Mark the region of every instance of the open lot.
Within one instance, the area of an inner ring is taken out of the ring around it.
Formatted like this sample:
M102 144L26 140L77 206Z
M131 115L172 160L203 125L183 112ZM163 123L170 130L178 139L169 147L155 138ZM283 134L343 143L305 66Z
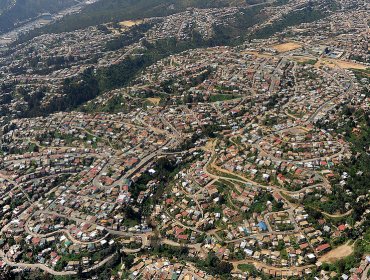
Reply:
M138 25L143 23L143 20L129 20L125 21L119 22L121 23L119 24L125 27L131 27L135 25Z
M331 263L348 256L352 254L353 252L353 244L350 245L348 241L347 243L334 249L327 253L322 256L319 260L321 262L327 262Z
M158 105L159 104L161 99L159 98L147 98L147 100L151 103L155 105Z
M339 67L345 69L354 69L365 70L367 67L364 65L350 61L348 61L333 59L326 58L324 59L320 59L317 64L317 66L326 65L330 67Z
M274 49L279 52L285 52L297 49L301 47L301 45L297 43L293 42L289 42L287 43L279 44L272 47Z

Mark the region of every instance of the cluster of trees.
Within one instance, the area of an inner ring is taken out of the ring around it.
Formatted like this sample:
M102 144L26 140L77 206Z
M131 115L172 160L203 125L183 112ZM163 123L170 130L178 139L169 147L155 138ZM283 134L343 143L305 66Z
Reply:
M325 264L323 268L326 270L335 271L339 273L348 273L349 270L357 265L363 256L370 253L370 215L365 212L368 205L368 198L365 197L368 194L370 178L370 115L364 111L348 104L344 104L339 112L345 119L340 118L340 126L336 123L316 123L320 128L334 128L338 134L343 135L346 141L350 142L352 151L352 155L350 159L344 161L334 169L338 175L347 173L348 177L346 181L345 189L351 191L347 194L339 183L342 179L339 175L332 181L333 189L329 202L321 203L318 208L326 207L330 207L327 212L339 211L343 211L345 202L348 202L353 210L350 216L342 218L342 222L353 224L357 221L362 221L361 225L347 230L346 234L348 238L356 240L354 254L346 258L342 259L331 265ZM309 215L316 219L320 219L322 214L307 208ZM364 90L365 95L367 90Z
M311 2L307 6L302 9L294 11L284 16L281 20L256 31L252 36L252 38L258 38L258 39L270 37L276 33L284 30L285 28L303 23L307 23L311 22L316 21L327 16L327 13L323 10L315 9Z
M10 104L13 99L12 95L7 93L3 93L5 94L1 94L0 97L0 106L3 105Z
M46 104L40 104L40 99L35 99L29 108L25 113L25 117L44 116L56 111L62 111L71 110L96 97L100 94L101 90L100 92L98 81L96 78L95 73L93 68L87 68L79 77L69 78L65 79L63 85L62 90L65 96L52 99ZM41 97L41 94L37 95Z
M370 115L365 111L349 104L342 104L341 108L339 105L335 108L342 117L338 118L338 121L330 122L323 120L316 123L317 128L332 129L341 137L351 144L352 155L350 159L344 160L340 165L335 168L336 174L342 175L347 172L348 176L346 183L345 188L353 194L349 195L343 191L343 187L339 184L342 179L339 175L332 180L333 192L329 197L329 201L322 203L316 203L317 208L323 209L325 212L332 213L336 211L345 212L345 203L348 202L353 209L352 218L356 221L361 219L365 210L366 202L362 201L356 201L357 198L367 194L369 186L370 178ZM308 203L315 199L306 198L304 202ZM367 96L368 90L364 88L363 93Z
M236 19L231 23L224 25L216 26L214 31L215 35L211 40L211 45L232 45L234 46L242 44L246 40L251 39L251 36L247 29L256 24L260 23L267 18L266 14L261 12L264 6L264 5L248 8L242 9L241 12L236 15Z
M250 276L256 278L258 277L264 280L271 279L273 279L273 277L265 274L264 273L259 271L251 264L241 264L237 267L242 271L247 272Z
M221 261L215 254L214 252L209 252L206 259L200 259L196 257L189 257L189 249L186 247L176 247L165 245L158 245L153 246L153 251L152 249L151 254L160 256L161 257L165 257L171 259L175 256L178 261L183 262L189 261L194 263L199 269L203 270L212 275L216 275L223 279L229 279L233 266L231 263L225 261Z
M148 187L147 186L148 182L153 180L157 180L158 182L154 191L153 195L147 198L141 206L140 211L140 216L149 214L153 205L160 203L165 189L169 183L179 171L180 165L175 158L171 157L163 157L158 159L154 168L157 172L151 176L148 172L143 174L139 179L139 180L132 184L130 190L133 198L136 199L141 191L145 191Z
M83 72L82 77L74 78L75 79L68 78L64 80L63 88L63 92L67 95L66 102L69 106L74 108L79 106L85 102L96 97L100 93L99 89L99 85L97 80L94 74L94 69L90 68Z
M370 175L370 168L369 170L370 162L370 115L360 109L361 118L355 118L357 122L351 121L347 129L346 136L347 140L351 143L352 152L353 156L348 160L344 161L336 170L340 175L346 172L349 176L346 187L349 190L354 193L354 198L367 194L369 189ZM353 213L353 218L357 220L361 219L365 210L366 202L358 203L353 199L351 202L354 212ZM360 130L353 130L352 126L358 126L360 123ZM338 183L340 178L338 178L334 183ZM353 114L358 114L358 111Z
M207 258L204 260L199 260L197 263L198 267L204 270L213 275L218 275L222 278L229 278L231 272L234 266L230 263L225 261L221 261L215 254L214 252L209 252Z

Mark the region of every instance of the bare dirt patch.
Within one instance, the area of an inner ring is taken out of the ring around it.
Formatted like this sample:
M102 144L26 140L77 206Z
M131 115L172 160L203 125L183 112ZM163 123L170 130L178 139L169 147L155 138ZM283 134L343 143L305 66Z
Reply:
M295 135L304 135L308 133L309 131L310 133L310 129L309 129L305 127L299 126L300 127L293 128L289 130L290 134Z
M302 63L308 63L308 62L316 60L316 58L315 57L307 56L302 56L292 55L294 56L290 56L296 61Z
M242 52L242 54L248 54L253 55L257 57L267 58L271 58L272 56L273 55L262 53L261 53L253 51L245 51L247 52Z
M143 20L126 20L128 21L124 21L120 22L120 25L126 27L131 27L135 25L138 25L143 23Z
M345 69L353 69L366 70L367 68L366 66L361 64L350 61L346 61L342 60L325 58L326 59L320 59L317 64L320 65L326 65L330 67L337 67Z
M162 98L147 98L147 100L151 103L155 105L158 105L160 103L161 99Z
M352 254L353 253L354 245L355 244L350 245L348 241L347 243L336 248L325 254L319 258L319 261L322 262L327 262L332 263L338 260L348 256Z
M285 52L297 49L303 46L299 44L294 42L287 42L282 44L274 45L272 48L279 52Z

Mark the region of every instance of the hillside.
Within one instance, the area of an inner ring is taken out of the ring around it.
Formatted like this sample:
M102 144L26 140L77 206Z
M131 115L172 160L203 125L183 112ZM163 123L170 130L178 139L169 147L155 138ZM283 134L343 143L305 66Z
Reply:
M1 14L7 10L11 7L13 2L15 1L11 0L0 0L0 14Z
M78 2L75 0L0 0L0 33L7 32L20 23L28 20L34 18L43 13L54 13L71 6Z
M104 1L100 1L88 6L80 13L67 16L62 20L44 28L33 31L27 38L39 35L45 33L57 33L71 31L78 29L111 21L118 21L138 18L159 17L168 15L183 11L189 7L202 8L252 5L267 2L264 0L187 0L153 0L149 1L145 0L106 0Z

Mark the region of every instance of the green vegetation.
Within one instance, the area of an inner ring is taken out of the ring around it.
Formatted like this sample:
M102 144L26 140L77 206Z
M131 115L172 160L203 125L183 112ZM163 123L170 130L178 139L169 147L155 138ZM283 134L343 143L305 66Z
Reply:
M221 261L215 254L214 252L209 252L206 259L200 259L197 257L189 257L189 249L186 247L175 247L167 245L155 245L151 251L151 254L156 255L160 257L165 257L170 259L170 260L191 262L200 269L203 270L212 275L216 275L223 279L230 279L230 273L233 267L231 263L225 261Z
M367 59L364 57L360 55L350 55L349 59L352 60L354 60L365 63L369 63L370 61L369 59Z
M354 73L357 79L360 80L363 78L367 78L370 79L370 68L366 68L368 69L351 69Z
M34 115L38 109L41 103L41 100L44 98L46 89L45 88L41 88L34 92L29 88L21 87L19 87L14 94L22 97L23 99L27 104L27 109L25 114L24 117L30 117Z
M301 62L299 62L299 64L304 65L314 65L316 64L318 60L316 59L311 59Z
M56 111L60 111L72 109L77 107L83 103L87 101L96 97L100 93L97 80L95 76L92 68L88 68L81 76L72 79L68 78L64 80L63 91L66 96L63 98L56 98L51 100L51 102L44 107L41 107L40 102L38 102L31 107L25 114L26 117L31 117L49 114Z
M306 196L304 200L304 203L307 208L320 209L320 210L330 214L345 212L345 203L349 201L348 200L345 195L342 189L334 187L333 189L333 193L329 195L325 196L325 200L318 200L314 193Z
M251 214L255 212L257 213L261 213L267 209L267 201L273 201L273 198L271 194L269 193L264 193L260 195L259 194L258 199L255 200L250 207L248 212Z
M332 182L333 188L333 193L327 196L327 201L319 203L313 203L314 198L306 197L305 204L311 204L314 208L321 209L328 213L345 212L345 203L348 203L353 209L352 218L356 221L361 219L366 208L366 204L364 200L356 201L357 197L360 197L368 193L370 178L370 155L367 150L370 144L370 116L364 111L353 106L348 105L344 105L341 110L341 115L344 117L340 121L326 124L322 122L315 124L320 128L333 129L347 141L351 144L352 155L350 159L344 160L340 165L335 168L336 173L340 175L347 173L348 177L345 188L353 194L350 195L345 192L339 182L343 179L338 176L334 178ZM363 91L365 95L369 94L365 88Z
M131 105L127 102L123 95L117 95L110 98L109 99L106 103L97 105L92 102L88 103L82 108L81 109L86 112L92 112L97 111L113 113L122 112L129 112L130 109L132 109Z
M341 175L345 172L350 175L347 181L347 186L355 195L350 198L349 201L354 210L353 217L356 220L360 220L365 210L365 202L361 203L356 203L355 198L368 193L370 178L370 155L367 150L370 144L370 117L367 113L362 116L361 128L359 132L353 131L347 135L347 139L352 145L353 156L348 160L343 162L343 164L336 169ZM339 179L338 177L336 183L338 183Z
M327 271L334 271L338 273L338 277L344 273L350 275L350 270L355 267L359 264L364 255L366 255L370 253L370 229L368 229L363 239L359 239L355 242L354 247L354 252L353 254L349 256L339 260L332 264L326 263L323 264L322 269L323 269ZM339 277L335 278L333 279L339 279Z
M267 38L277 33L282 31L288 27L297 25L301 23L307 23L319 20L327 16L326 12L321 10L317 10L310 4L302 9L291 12L283 17L281 20L256 31L251 37L260 39Z
M339 274L344 273L348 274L349 270L357 265L360 261L364 254L369 254L370 250L370 244L369 215L365 212L368 202L365 196L368 192L370 179L370 154L367 152L370 144L370 116L364 110L348 105L344 105L341 109L341 116L340 121L326 124L319 122L316 126L335 129L336 133L344 138L351 144L352 154L351 158L343 161L340 165L335 168L336 173L340 175L347 174L346 183L344 187L339 183L344 179L339 176L335 177L332 182L333 192L325 203L321 203L314 206L318 209L325 209L333 213L334 211L345 212L345 203L348 203L353 210L351 214L340 218L331 219L333 223L337 224L342 223L347 223L353 226L357 222L362 221L354 227L346 230L345 237L334 241L334 245L345 242L345 238L356 240L354 254L339 261L333 264L324 264L323 268L331 271L335 271ZM323 214L315 212L314 218L319 218ZM312 209L306 208L311 217ZM305 197L305 204L311 200ZM364 94L368 96L368 91L364 89Z
M236 20L232 23L225 26L216 26L215 31L216 37L212 40L215 42L211 45L232 45L234 46L239 45L245 42L245 40L250 39L250 33L248 32L248 28L256 24L261 22L268 17L264 14L260 12L264 6L262 5L249 8L242 9L240 13L236 15Z
M262 272L258 271L252 264L239 264L238 267L241 271L246 272L252 277L259 277L264 280L271 279L273 278L269 276L268 276Z
M272 210L275 211L281 211L282 209L283 203L279 202L276 202L271 194L267 192L262 192L264 193L259 194L253 202L246 213L244 213L244 217L248 219L252 216L253 213L261 213L266 210L267 210L267 203L269 200L272 204Z

